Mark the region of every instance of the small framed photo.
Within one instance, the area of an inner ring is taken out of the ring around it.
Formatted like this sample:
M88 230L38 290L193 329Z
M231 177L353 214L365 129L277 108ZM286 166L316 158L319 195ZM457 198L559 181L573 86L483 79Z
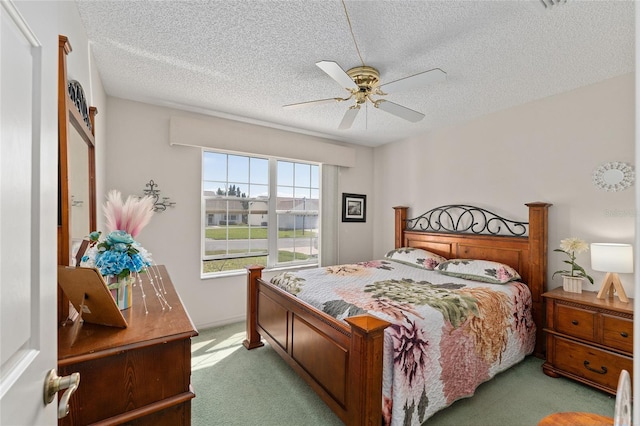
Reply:
M366 195L343 193L342 198L343 209L342 210L342 222L366 222Z

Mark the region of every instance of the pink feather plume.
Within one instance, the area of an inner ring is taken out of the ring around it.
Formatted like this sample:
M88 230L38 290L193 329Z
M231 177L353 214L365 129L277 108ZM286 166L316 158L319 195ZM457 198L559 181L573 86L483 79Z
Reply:
M128 213L125 230L135 238L145 226L149 223L154 212L153 207L153 201L151 197L146 196L139 199L129 196L125 204L125 208Z
M123 204L120 192L116 190L111 190L107 195L107 200L103 208L106 219L106 226L109 231L122 230L128 233L135 238L140 232L149 222L154 213L153 206L153 202L152 197L146 196L139 199L130 195Z
M106 221L105 225L109 233L110 232L121 229L121 221L122 215L123 205L120 192L116 190L110 190L107 195L107 199L103 207L103 210L105 215Z

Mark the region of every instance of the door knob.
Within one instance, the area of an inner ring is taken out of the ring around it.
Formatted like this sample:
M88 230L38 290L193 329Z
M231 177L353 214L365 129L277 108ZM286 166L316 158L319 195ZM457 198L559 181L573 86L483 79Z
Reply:
M67 389L66 390L60 399L58 409L58 418L60 419L66 416L69 412L69 401L72 395L78 388L80 381L80 374L76 372L71 374L72 375L62 377L58 376L56 370L50 370L45 379L44 390L44 398L45 406L52 402L57 392Z

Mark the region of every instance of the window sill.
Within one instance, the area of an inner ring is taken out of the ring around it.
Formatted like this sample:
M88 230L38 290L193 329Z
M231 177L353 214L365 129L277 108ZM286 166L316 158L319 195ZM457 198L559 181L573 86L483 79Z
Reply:
M246 276L247 273L245 269L237 270L222 272L205 274L201 274L201 280L206 280L213 279L234 277L241 276ZM262 270L265 273L275 273L283 271L294 270L310 269L320 267L317 263L315 264L308 264L281 266L276 267Z

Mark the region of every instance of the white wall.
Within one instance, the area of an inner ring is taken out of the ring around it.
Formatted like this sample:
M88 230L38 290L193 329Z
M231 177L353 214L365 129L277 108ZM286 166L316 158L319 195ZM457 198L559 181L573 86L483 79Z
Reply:
M142 245L152 253L155 261L166 266L196 327L216 325L244 319L246 306L245 274L231 277L200 279L200 262L201 150L197 148L169 145L169 120L173 116L194 118L208 126L215 123L217 135L223 135L231 129L236 133L240 123L188 112L110 97L107 102L109 119L106 146L106 189L119 189L125 197L130 194L142 195L146 183L153 179L161 193L176 202L176 206L154 216L151 222L141 233L138 238ZM340 263L371 259L372 253L372 213L366 223L340 223L339 259ZM340 192L362 193L373 199L373 149L357 146L357 163L355 167L341 170L338 184ZM281 131L282 140L298 140L303 143L306 136ZM255 126L245 124L247 132L256 131Z
M339 183L340 193L345 193L363 194L367 196L366 215L366 223L351 222L340 223L338 228L339 240L339 263L351 263L373 259L373 239L375 220L375 211L373 202L378 195L373 184L373 149L358 146L356 154L356 166L352 168L339 168ZM340 219L342 215L340 211L336 216ZM342 204L340 199L341 209Z
M591 182L592 171L603 162L620 161L634 163L634 75L625 75L601 83L499 112L456 126L437 130L426 135L373 149L357 146L356 167L340 169L339 191L368 195L367 223L339 223L339 263L347 263L380 257L393 246L393 205L408 205L416 215L438 205L464 202L487 208L503 216L527 220L526 202L541 201L553 203L549 216L549 289L561 285L559 278L551 280L551 272L563 268L562 255L552 252L562 238L576 236L591 242L633 242L635 213L633 190L611 193L596 189ZM107 102L109 118L106 160L107 168L106 189L119 189L125 194L142 194L146 182L153 178L164 195L177 202L176 207L156 216L139 237L142 244L152 252L156 261L166 265L194 322L199 328L243 319L245 314L245 276L201 280L199 273L200 222L200 149L168 145L170 116L182 116L217 122L224 133L226 120L110 97ZM596 291L605 274L590 270L590 260L587 252L578 258L597 283L591 288ZM624 273L621 278L629 296L634 297L633 275ZM305 136L283 132L284 138Z
M438 205L461 203L485 207L504 217L527 221L527 202L542 201L554 204L549 211L549 289L561 285L560 277L551 280L551 272L563 268L561 253L552 252L563 238L576 236L591 242L634 243L635 201L633 189L612 193L596 189L591 182L592 171L604 162L619 161L634 165L634 74L628 74L593 85L485 116L470 122L438 130L426 135L376 148L374 152L376 200L374 257L379 257L393 245L393 205L410 205L409 217L416 216ZM589 253L579 255L577 260L595 280L595 286L586 285L587 290L598 290L605 273L591 271ZM633 274L620 274L624 287L630 297L634 297Z

